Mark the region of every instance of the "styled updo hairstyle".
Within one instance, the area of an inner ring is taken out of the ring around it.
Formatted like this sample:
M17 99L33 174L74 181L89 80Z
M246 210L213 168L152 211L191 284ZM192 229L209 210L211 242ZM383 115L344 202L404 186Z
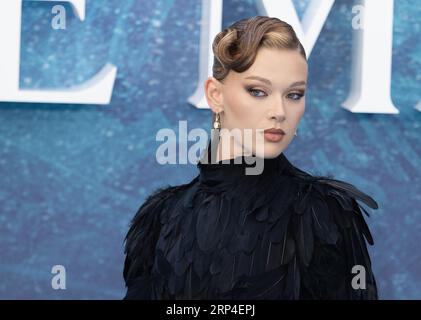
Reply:
M229 71L233 70L240 73L246 71L254 62L259 49L263 47L268 48L273 48L297 50L303 57L307 61L305 50L292 27L287 23L277 18L264 16L256 16L240 20L218 33L214 39L212 46L214 56L213 69L213 77L222 82L224 78L228 75Z

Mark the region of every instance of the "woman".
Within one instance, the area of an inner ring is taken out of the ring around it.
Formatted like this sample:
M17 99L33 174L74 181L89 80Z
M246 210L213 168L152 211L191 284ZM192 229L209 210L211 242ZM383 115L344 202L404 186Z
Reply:
M189 183L177 186L168 186L157 190L147 198L134 217L126 237L124 275L128 290L125 299L377 299L377 289L365 240L373 244L372 236L362 214L358 199L375 210L378 206L374 200L348 183L323 176L314 176L297 168L289 162L283 153L296 134L296 129L305 109L305 92L307 76L307 61L305 52L290 25L276 18L257 16L238 21L218 34L213 43L214 60L213 75L205 83L206 98L212 110L216 139L212 138L198 164L199 174ZM246 169L256 169L259 161L263 169L257 174L246 174ZM241 135L230 135L225 132L240 128ZM252 133L247 140L244 132L251 129ZM249 165L254 158L256 166Z

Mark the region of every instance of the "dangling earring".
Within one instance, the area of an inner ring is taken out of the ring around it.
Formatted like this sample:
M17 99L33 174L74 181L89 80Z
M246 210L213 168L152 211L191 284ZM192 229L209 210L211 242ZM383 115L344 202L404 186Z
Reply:
M295 131L294 136L297 136L297 131Z
M211 162L212 163L216 163L217 155L217 150L220 140L220 132L221 126L220 117L219 113L216 113L214 118L212 134L210 148L210 158L208 154L208 158Z
M220 129L221 127L220 116L218 112L217 114L216 112L214 121L213 126L213 128L216 129Z

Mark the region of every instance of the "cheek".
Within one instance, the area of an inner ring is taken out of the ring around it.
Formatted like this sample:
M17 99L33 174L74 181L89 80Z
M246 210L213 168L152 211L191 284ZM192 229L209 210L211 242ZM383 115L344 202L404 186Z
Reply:
M291 108L291 119L294 123L298 123L304 114L305 107L304 104L302 105L294 106L294 108Z
M253 103L253 100L246 96L244 93L237 91L225 97L224 101L225 103L225 109L226 121L234 127L249 127L253 123L253 119L256 119L256 115L258 114L258 110L255 103Z

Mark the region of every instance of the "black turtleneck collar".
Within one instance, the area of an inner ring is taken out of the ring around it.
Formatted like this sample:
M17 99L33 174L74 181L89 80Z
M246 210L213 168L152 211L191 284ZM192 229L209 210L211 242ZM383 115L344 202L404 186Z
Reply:
M208 186L218 186L218 188L232 184L241 181L255 181L256 179L269 178L278 176L285 171L289 164L289 162L283 153L281 153L274 158L260 158L256 156L247 156L243 155L227 160L221 160L215 163L211 163L211 158L210 143L208 143L207 150L208 162L204 163L203 158L196 164L200 171L199 181ZM250 170L246 173L247 167Z

